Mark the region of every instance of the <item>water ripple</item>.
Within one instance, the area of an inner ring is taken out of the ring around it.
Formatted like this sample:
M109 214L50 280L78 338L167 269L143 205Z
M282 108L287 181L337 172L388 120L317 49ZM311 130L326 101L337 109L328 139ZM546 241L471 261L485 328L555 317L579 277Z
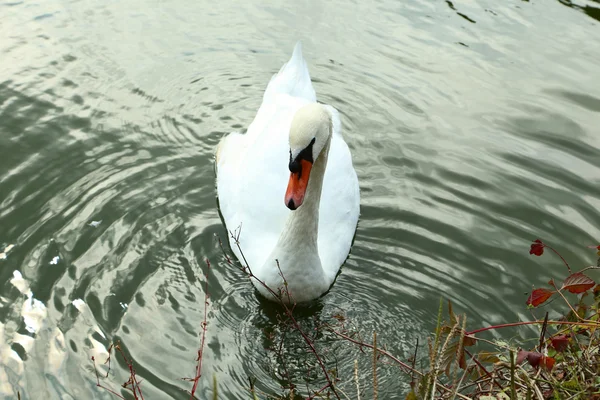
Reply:
M0 86L0 290L0 395L11 397L19 390L23 398L112 398L97 388L91 357L95 356L102 372L110 343L118 340L135 364L147 398L189 398L190 382L180 379L193 376L208 289L208 328L198 395L210 398L214 373L222 398L247 398L250 378L256 378L256 389L277 395L292 380L305 395L305 383L315 387L325 384L301 336L287 325L280 309L259 298L243 272L228 263L216 239L226 240L215 197L213 150L224 133L245 130L255 113L268 80L286 58L294 41L301 38L319 99L339 108L361 186L361 217L352 252L330 293L297 313L299 324L314 340L328 367L337 367L343 379L353 376L354 359L359 361L359 378L366 388L372 372L368 355L321 328L343 314L346 325L370 342L375 331L379 342L403 360L411 356L418 338L423 344L435 323L440 297L451 299L457 312L466 312L473 327L523 318L526 291L563 271L555 259L528 257L528 242L538 237L557 245L574 266L594 261L581 249L599 238L600 148L596 142L600 94L596 89L598 57L592 46L600 40L591 5L560 1L543 6L533 2L467 4L454 2L398 2L296 4L287 9L251 3L222 3L218 11L182 4L164 4L148 10L135 2L94 4L84 0L75 2L3 3ZM380 366L380 395L390 397L406 393L408 381L392 366ZM128 368L115 358L106 384L117 389L128 377ZM555 20L572 27L555 36Z

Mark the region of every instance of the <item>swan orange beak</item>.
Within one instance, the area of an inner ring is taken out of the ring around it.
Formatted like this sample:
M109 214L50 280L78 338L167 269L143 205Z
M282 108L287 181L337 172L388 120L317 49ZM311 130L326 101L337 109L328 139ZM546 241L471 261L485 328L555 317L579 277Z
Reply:
M285 205L291 210L295 210L302 205L305 195L309 179L312 163L309 161L303 159L299 161L300 165L299 172L291 172L285 196Z

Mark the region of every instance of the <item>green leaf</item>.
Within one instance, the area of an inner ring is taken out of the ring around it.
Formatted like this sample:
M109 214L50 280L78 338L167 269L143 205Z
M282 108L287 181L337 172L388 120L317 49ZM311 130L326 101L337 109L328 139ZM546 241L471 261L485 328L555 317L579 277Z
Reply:
M417 400L417 397L413 390L411 390L406 397L406 400Z
M480 362L491 363L499 362L500 360L498 356L498 352L492 352L482 351L478 353L478 359Z

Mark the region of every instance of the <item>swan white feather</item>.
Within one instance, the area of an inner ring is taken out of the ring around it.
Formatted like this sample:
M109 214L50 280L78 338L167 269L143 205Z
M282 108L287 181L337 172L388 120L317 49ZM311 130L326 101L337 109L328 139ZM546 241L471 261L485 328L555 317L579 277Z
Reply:
M358 221L360 197L358 181L349 149L342 136L339 114L332 106L316 104L316 97L307 66L298 42L291 58L270 81L265 91L262 104L245 134L231 133L222 139L216 151L217 187L220 210L227 228L231 231L239 229L239 244L253 274L276 292L284 284L274 258L278 259L281 271L287 282L292 301L301 302L315 299L327 291L333 283L341 266L348 256ZM329 131L315 136L331 135L328 155L324 139L314 145L321 153L316 155L307 190L305 203L292 212L283 201L290 176L290 152L296 156L301 149L290 149L290 135L300 141L304 131L315 128L316 124ZM319 164L324 168L320 201L316 189ZM234 239L230 238L230 246L241 263L245 263ZM261 284L253 280L254 286L267 298L272 297ZM295 223L289 232L285 233L286 224ZM309 196L317 202L311 211ZM295 127L298 133L289 132ZM327 122L321 123L325 114Z

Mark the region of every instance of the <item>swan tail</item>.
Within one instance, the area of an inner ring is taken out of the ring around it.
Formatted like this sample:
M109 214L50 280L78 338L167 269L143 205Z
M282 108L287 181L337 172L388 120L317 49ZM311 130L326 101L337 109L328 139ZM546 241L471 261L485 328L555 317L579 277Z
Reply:
M316 102L316 95L310 78L310 74L305 60L302 54L302 49L301 42L297 41L292 55L288 62L283 65L278 73L271 78L264 95L264 100L278 93L287 94L296 97L300 97L310 101Z

